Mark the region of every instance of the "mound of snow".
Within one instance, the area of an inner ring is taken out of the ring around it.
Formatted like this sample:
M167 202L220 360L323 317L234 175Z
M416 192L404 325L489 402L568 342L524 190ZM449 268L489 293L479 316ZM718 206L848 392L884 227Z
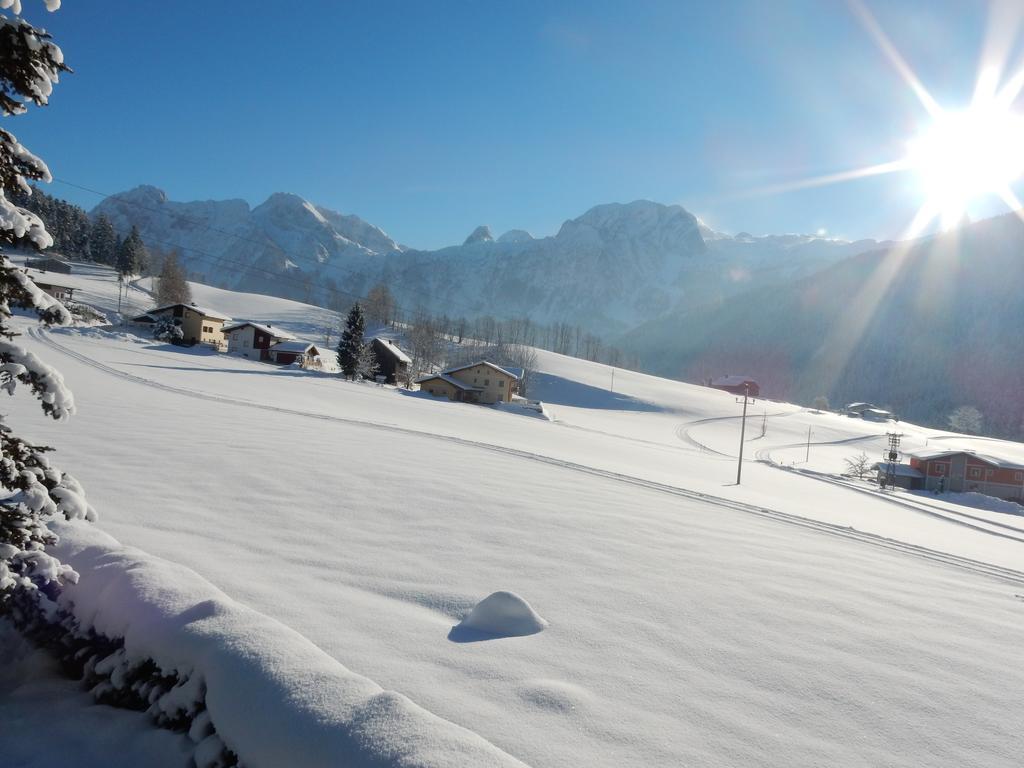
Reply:
M457 641L466 641L488 637L510 637L531 635L540 632L546 627L548 622L535 612L527 601L515 593L506 591L497 591L480 601L471 611L452 631L450 638Z
M940 500L981 510L1018 515L1024 515L1024 508L1021 504L976 492L946 492L938 497ZM925 497L934 497L930 491L920 491L915 494Z
M191 570L121 544L91 525L57 522L52 525L60 540L54 553L78 570L82 579L61 592L60 605L73 614L81 626L113 638L123 638L125 653L132 659L153 661L165 672L184 672L205 691L205 704L217 736L250 768L297 765L313 768L341 765L378 766L399 764L410 767L451 765L522 766L519 762L474 733L426 711L402 695L349 670L297 632L238 603Z

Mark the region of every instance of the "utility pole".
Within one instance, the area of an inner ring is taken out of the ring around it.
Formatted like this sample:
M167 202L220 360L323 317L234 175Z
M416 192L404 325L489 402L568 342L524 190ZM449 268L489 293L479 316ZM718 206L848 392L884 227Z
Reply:
M611 383L610 392L614 393L614 384L615 368L613 367L611 371Z
M745 438L745 426L747 414L747 409L749 394L749 384L744 383L744 389L743 410L741 424L741 431L737 472L736 486L741 485L741 480L743 453Z
M885 478L883 481L883 488L893 489L896 485L897 468L901 458L900 444L902 435L901 433L889 432L887 436L889 444L888 449L884 452L883 457L886 462L886 469Z
M807 442L806 447L805 464L809 463L809 456L811 440L812 430L810 426L808 428Z

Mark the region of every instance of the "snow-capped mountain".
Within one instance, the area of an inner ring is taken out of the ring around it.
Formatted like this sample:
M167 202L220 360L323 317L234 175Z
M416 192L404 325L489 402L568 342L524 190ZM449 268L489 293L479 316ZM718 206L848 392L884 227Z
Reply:
M147 244L163 249L178 248L191 275L200 280L233 289L296 298L329 306L342 305L385 280L403 307L457 316L528 316L538 322L566 322L599 333L620 332L680 308L716 301L756 285L791 280L876 245L873 241L854 243L797 235L771 237L731 236L711 230L680 206L644 201L598 205L576 218L567 220L555 235L539 238L515 228L495 239L489 227L479 225L461 245L431 251L407 249L358 216L340 214L290 194L276 193L254 209L241 200L177 203L153 187L141 187L106 199L92 214L106 213L120 232L136 224Z
M162 191L152 186L142 186L108 198L92 210L92 215L106 214L120 233L137 226L147 244L162 250L178 250L192 277L224 287L328 303L331 288L341 288L353 272L362 271L384 254L402 251L402 247L376 227L353 215L344 215L313 204L294 194L276 193L254 209L243 200L180 202L169 201Z

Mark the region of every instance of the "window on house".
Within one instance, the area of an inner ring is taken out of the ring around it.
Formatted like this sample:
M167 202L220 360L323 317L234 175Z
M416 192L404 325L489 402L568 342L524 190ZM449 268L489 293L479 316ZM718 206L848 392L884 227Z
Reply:
M1024 472L1019 471L1015 473L1015 481L1020 482L1024 481Z
M499 380L498 383L499 388L503 388L505 383L505 381L503 380Z
M484 385L487 386L489 386L490 382L489 378L484 380Z
M980 468L972 467L969 472L971 478L978 478L981 476L981 472Z

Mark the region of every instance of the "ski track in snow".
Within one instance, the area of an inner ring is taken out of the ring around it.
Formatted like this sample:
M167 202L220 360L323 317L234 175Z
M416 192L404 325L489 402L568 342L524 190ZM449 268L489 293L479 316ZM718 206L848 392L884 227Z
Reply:
M125 372L75 351L56 341L47 330L31 327L27 334L43 344L77 361L123 380L189 397L220 403L426 438L511 456L641 487L661 493L704 502L717 507L753 515L895 551L1024 586L1024 572L975 560L839 525L696 491L686 489L514 448L389 424L276 406L173 386ZM680 426L676 431L680 438L725 458L734 458L699 443L689 435L689 429L702 424L737 418L742 416L725 416L697 420ZM983 528L907 504L912 510L993 535L1024 542L1021 538ZM829 478L798 472L803 476L824 481ZM850 486L854 490L874 496L869 490ZM780 412L769 417L784 417L792 414ZM896 501L884 496L883 500Z
M804 447L808 443L793 443L760 449L755 454L757 460L781 470L792 472L811 479L850 489L854 491L912 511L991 535L1009 539L1024 543L1024 528L945 508L923 501L901 498L824 473L808 469L787 467L774 461L770 452ZM854 444L877 440L877 436L869 435L830 441L811 442L810 446L830 446ZM1017 536L992 529L992 527L1009 530L1022 536ZM967 521L976 521L980 526Z

